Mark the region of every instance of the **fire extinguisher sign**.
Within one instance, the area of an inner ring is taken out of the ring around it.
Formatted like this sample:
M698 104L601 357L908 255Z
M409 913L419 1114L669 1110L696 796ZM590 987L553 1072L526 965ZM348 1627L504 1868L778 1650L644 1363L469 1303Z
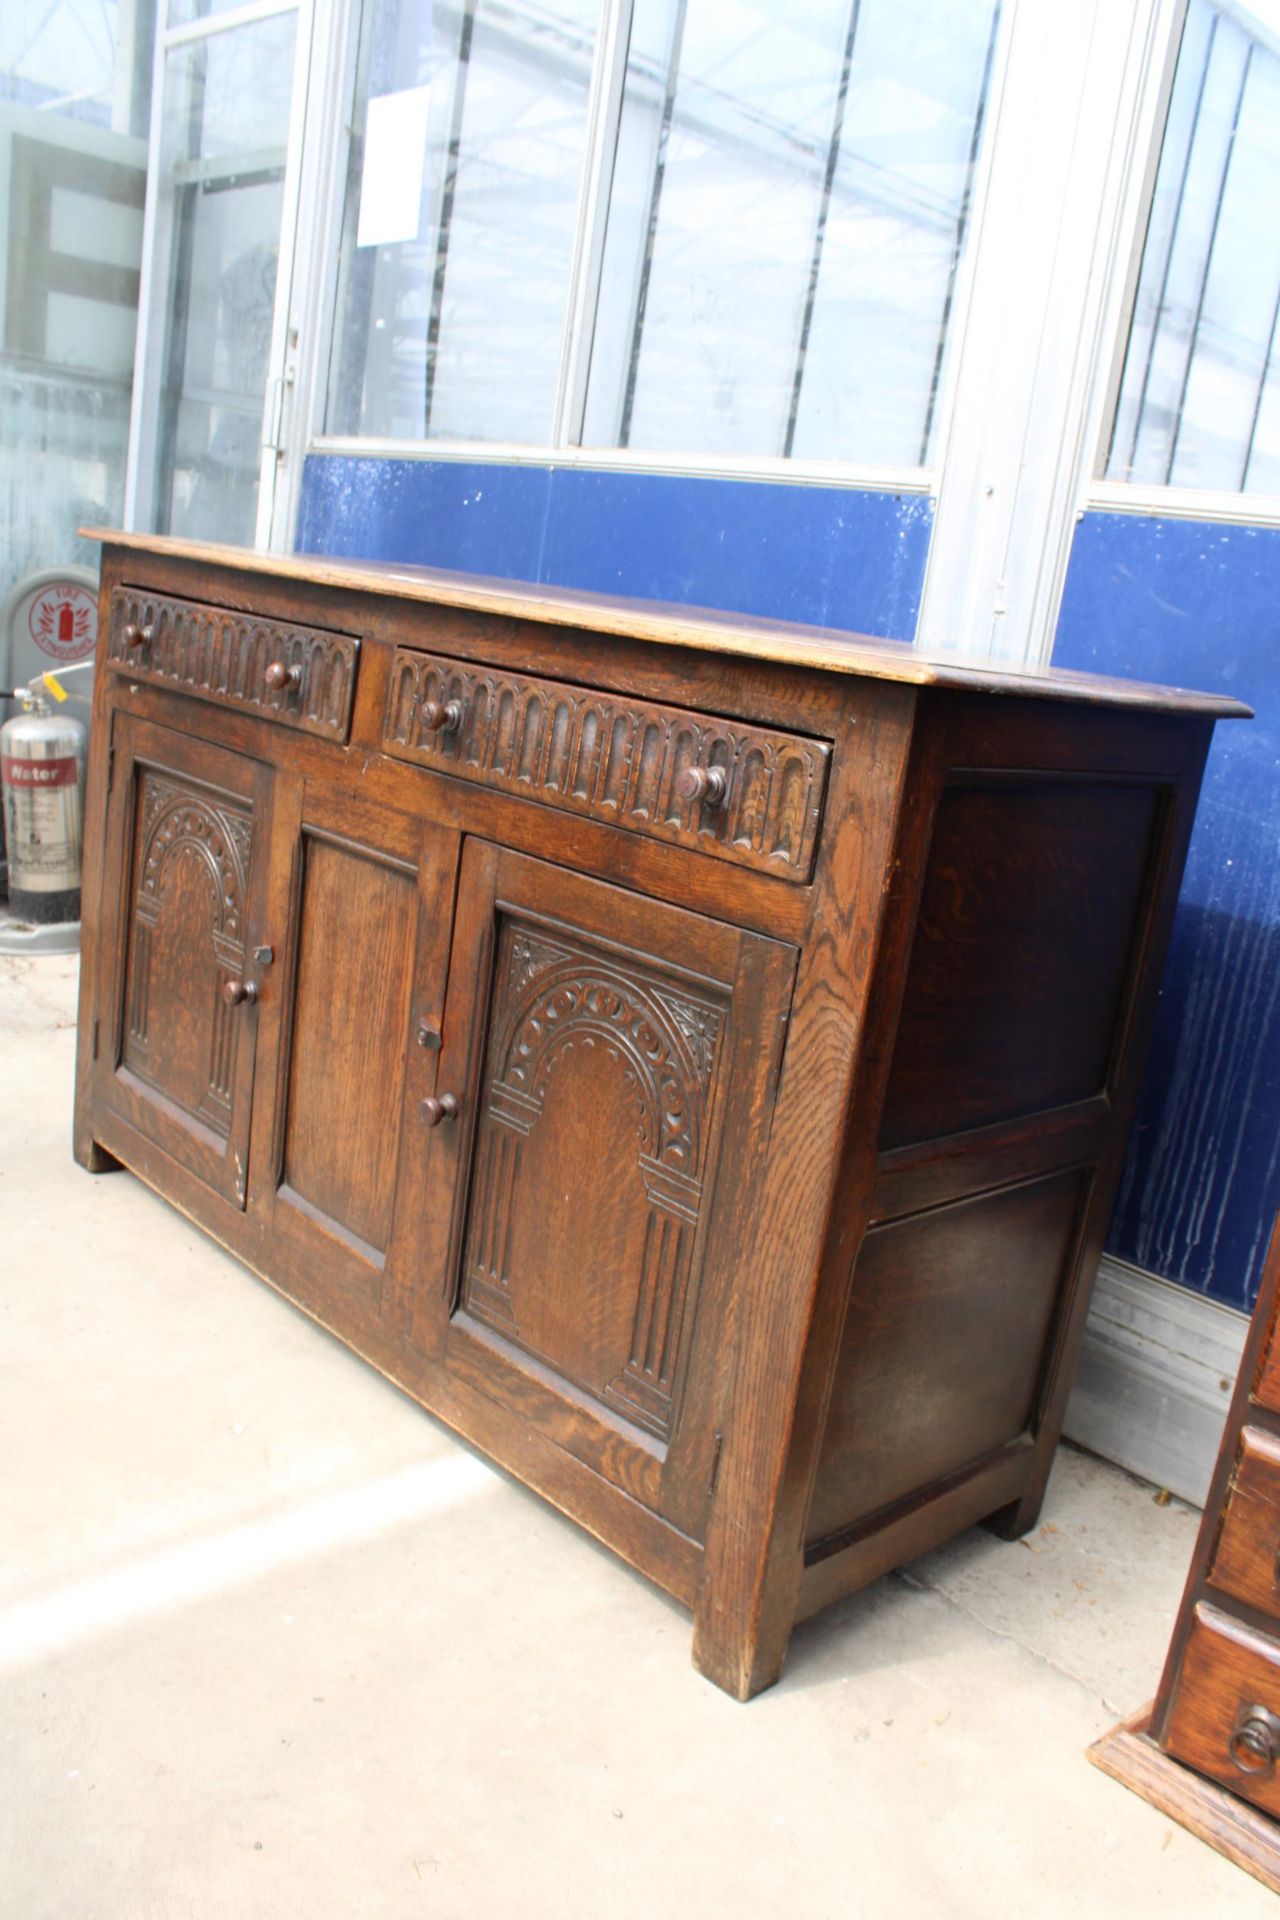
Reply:
M10 787L36 790L74 785L78 778L79 764L75 756L40 759L13 758L0 756L0 778Z
M70 581L43 585L30 595L25 610L25 625L35 646L46 656L62 664L85 659L93 653L97 632L97 604L93 593L81 585Z

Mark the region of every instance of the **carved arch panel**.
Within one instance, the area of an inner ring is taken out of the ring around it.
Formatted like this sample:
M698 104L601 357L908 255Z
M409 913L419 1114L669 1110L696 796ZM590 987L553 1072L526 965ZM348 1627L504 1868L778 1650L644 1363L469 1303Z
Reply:
M673 1430L681 1372L696 1311L701 1248L718 1132L717 1098L730 1011L725 990L690 980L648 954L615 950L508 913L498 935L459 1304L624 1418L665 1442Z
M139 769L122 1059L134 1072L225 1139L230 1132L237 1018L222 989L245 972L244 926L254 826L249 812L229 801L147 767ZM165 997L153 1023L154 982ZM177 978L171 963L176 956L181 961Z
M269 771L245 756L123 716L116 724L116 765L107 826L123 888L114 904L116 968L102 1068L108 1077L103 1095L130 1125L240 1207L246 1199L249 1130L258 1011L252 999L227 995L228 984L256 979L251 940L258 875L267 857Z

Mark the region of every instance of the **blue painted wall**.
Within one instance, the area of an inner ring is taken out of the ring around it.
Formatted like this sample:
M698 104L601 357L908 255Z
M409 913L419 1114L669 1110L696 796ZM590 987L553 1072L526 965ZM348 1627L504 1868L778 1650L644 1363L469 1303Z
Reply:
M1102 513L1086 515L1075 538L1054 656L1057 665L1223 691L1255 707L1256 720L1222 722L1216 731L1178 912L1147 1077L1109 1245L1118 1256L1243 1309L1252 1304L1269 1229L1280 1201L1280 530Z
M438 566L546 584L727 609L910 640L915 630L933 515L929 498L846 489L544 467L314 455L306 460L296 543L299 551Z

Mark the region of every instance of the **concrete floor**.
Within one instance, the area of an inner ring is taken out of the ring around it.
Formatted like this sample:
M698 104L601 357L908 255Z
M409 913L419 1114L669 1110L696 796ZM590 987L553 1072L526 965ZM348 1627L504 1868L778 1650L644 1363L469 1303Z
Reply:
M69 1160L75 959L0 959L0 1194L3 1348L0 1402L0 1911L7 1920L221 1920L513 1916L515 1920L932 1916L1261 1916L1275 1911L1262 1887L1085 1763L1088 1742L1152 1694L1192 1546L1196 1515L1093 1459L1063 1452L1040 1531L1017 1545L972 1532L799 1631L782 1685L743 1709L692 1672L686 1616L532 1496L497 1474L126 1175L90 1179Z

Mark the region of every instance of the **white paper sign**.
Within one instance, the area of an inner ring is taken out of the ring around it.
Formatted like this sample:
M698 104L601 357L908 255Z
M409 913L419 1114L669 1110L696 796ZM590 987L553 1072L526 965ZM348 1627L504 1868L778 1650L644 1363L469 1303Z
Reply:
M357 237L357 247L396 244L418 238L427 138L430 86L422 86L372 98L368 102Z

